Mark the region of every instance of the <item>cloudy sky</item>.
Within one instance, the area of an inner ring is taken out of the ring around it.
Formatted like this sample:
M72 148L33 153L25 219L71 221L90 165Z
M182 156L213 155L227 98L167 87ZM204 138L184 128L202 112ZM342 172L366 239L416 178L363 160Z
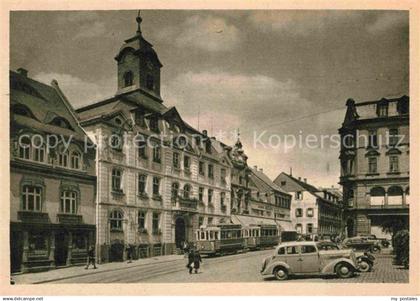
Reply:
M227 144L233 144L232 131L239 128L250 165L259 165L273 180L279 172L293 168L293 175L304 177L317 186L337 185L339 174L338 149L326 140L323 146L318 143L288 148L293 139L284 137L293 134L298 142L313 134L320 140L321 135L335 135L343 120L346 100L351 97L357 101L371 100L408 94L408 13L403 11L172 11L144 10L142 28L144 37L153 44L163 65L161 78L162 96L167 106L176 106L184 119L194 126L208 130ZM75 108L113 95L116 90L116 63L114 59L124 39L131 37L136 31L136 11L53 12L11 12L10 62L12 70L23 67L29 70L29 76L49 84L55 78Z

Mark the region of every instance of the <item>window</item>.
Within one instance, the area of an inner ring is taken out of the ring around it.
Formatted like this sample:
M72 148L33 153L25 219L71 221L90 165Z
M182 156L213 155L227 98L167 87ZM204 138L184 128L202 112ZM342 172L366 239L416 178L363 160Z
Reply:
M212 202L213 194L213 190L212 189L208 189L208 203L211 203Z
M183 197L186 199L189 199L190 198L191 190L191 186L187 184L184 187L183 193Z
M389 146L397 146L399 141L399 137L398 130L397 128L395 129L390 129L388 135L389 133Z
M30 158L31 140L30 141L29 137L24 137L20 139L19 140L19 158L24 159L28 159Z
M59 117L55 117L50 123L51 125L67 129L73 130L73 129L70 124L65 118Z
M198 222L198 226L201 227L202 226L204 222L204 218L201 216L199 216Z
M306 213L307 217L313 217L314 212L313 209L314 208L308 208Z
M150 124L150 130L154 131L155 132L159 132L158 119L159 118L154 117L153 116L150 120L149 126Z
M77 213L77 192L73 191L62 191L61 193L60 206L60 212L64 213L75 214Z
M138 155L139 159L147 159L147 143L144 141L139 141L138 148Z
M110 213L110 219L109 217L110 222L110 226L111 230L123 230L122 225L123 219L123 215L119 210L115 210Z
M211 154L212 152L211 145L211 141L209 140L207 140L206 144L205 142L206 153Z
M208 223L210 226L213 222L213 218L212 217L208 217Z
M190 157L186 156L184 156L184 170L186 171L190 171Z
M399 160L398 156L392 155L394 156L389 156L389 171L392 172L398 172L399 170Z
M309 234L313 233L313 224L312 223L308 223L307 226L307 233Z
M225 198L225 192L221 192L220 195L220 202L222 208L224 206Z
M368 147L374 148L378 147L377 131L375 130L369 130L368 133Z
M113 169L112 172L112 190L117 192L121 192L122 190L122 173L121 171L117 169Z
M285 253L285 248L279 248L278 253L278 255L284 255Z
M153 177L153 195L159 195L160 185L160 179L157 177Z
M146 223L146 212L142 211L139 211L138 214L138 229L142 230L145 229Z
M40 232L34 232L30 231L28 237L28 246L30 251L43 250L47 250L47 237L44 233Z
M118 151L122 151L123 139L119 134L114 133L110 136L111 142L110 140L111 148L114 150Z
M377 173L377 158L375 157L369 157L368 160L368 169L369 173Z
M387 117L388 115L388 104L386 103L381 103L379 104L378 105L377 111L378 117Z
M203 201L204 189L203 187L199 187L198 197L200 202L201 202Z
M179 153L174 152L173 155L173 166L174 168L178 168L180 167L179 164Z
M304 254L312 253L316 253L317 251L315 247L316 246L308 245L305 245L301 246L301 253Z
M286 181L281 181L281 186L285 186L286 185Z
M226 169L222 168L221 171L221 179L220 179L222 184L226 184Z
M138 177L138 194L141 195L146 193L146 190L147 176L143 174L139 174Z
M23 186L22 193L22 209L25 211L41 211L42 209L42 205L41 201L42 197L42 189L41 187L31 186Z
M171 190L171 196L172 200L176 200L178 196L179 192L179 184L175 182L176 183L172 183Z
M149 90L154 90L154 79L152 75L148 74L146 77L146 88Z
M303 193L301 191L297 191L296 193L295 191L295 199L298 200L302 200L303 196Z
M302 225L300 224L296 224L296 232L300 234L302 233Z
M34 161L40 162L44 162L45 160L45 150L44 146L39 146L41 147L34 147Z
M154 235L159 234L159 228L160 218L160 214L156 212L153 213L152 223L152 227L153 233Z
M133 73L130 71L129 71L125 73L123 77L124 81L124 87L132 86L133 84Z
M201 161L199 163L199 174L204 176L205 174L205 163Z
M214 178L214 169L212 164L209 164L208 167L208 177L212 179Z
M72 151L71 158L71 168L74 169L80 169L80 159L81 157L79 153L75 151L73 153Z
M298 247L292 246L288 247L286 247L286 253L289 254L298 254Z
M58 157L58 162L59 166L63 167L67 167L68 165L68 155L67 151L61 151L63 152L59 152Z
M161 163L161 148L158 144L154 145L153 150L153 161L157 163Z
M302 215L302 209L301 208L297 208L295 211L295 216L298 217L302 217L303 213Z

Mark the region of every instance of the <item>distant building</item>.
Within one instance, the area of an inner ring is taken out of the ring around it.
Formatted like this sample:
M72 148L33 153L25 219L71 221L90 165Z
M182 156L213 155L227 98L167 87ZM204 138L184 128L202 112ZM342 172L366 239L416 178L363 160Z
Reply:
M247 158L242 147L242 144L239 139L229 153L232 166L231 193L232 214L231 219L233 223L241 224L245 226L261 224L277 225L279 232L292 230L292 226L290 218L290 213L291 195L286 192L270 180L268 176L263 173L263 170L259 170L255 167L250 169L247 164Z
M11 268L12 272L39 271L51 268L85 263L89 246L95 244L95 201L96 197L95 150L84 150L85 142L92 144L79 125L74 111L54 80L50 86L29 78L25 69L19 69L18 73L10 71L10 224Z
M342 231L342 200L337 192L329 189L319 189L308 183L306 179L296 178L291 175L281 172L273 182L287 192L292 194L291 213L291 219L294 227L298 233L313 237L317 236L318 238L331 236L340 235Z
M131 247L134 258L140 258L180 252L184 241L193 242L196 231L200 225L228 222L230 215L230 165L227 151L223 145L203 132L199 132L185 122L174 107L169 108L165 106L160 95L160 69L162 65L152 45L144 39L140 29L141 18L137 18L138 30L132 38L126 40L116 57L118 72L118 89L116 95L110 98L78 109L77 113L84 128L97 145L98 187L97 199L98 209L97 225L98 229L97 241L100 261L118 261L126 258L126 249Z
M347 232L349 236L364 234L374 234L382 238L390 235L383 232L383 226L391 223L394 227L407 228L409 215L409 97L404 96L399 98L362 102L357 103L350 98L347 102L347 110L343 124L339 131L342 143L340 152L341 172L340 183L343 187L343 195L345 207Z

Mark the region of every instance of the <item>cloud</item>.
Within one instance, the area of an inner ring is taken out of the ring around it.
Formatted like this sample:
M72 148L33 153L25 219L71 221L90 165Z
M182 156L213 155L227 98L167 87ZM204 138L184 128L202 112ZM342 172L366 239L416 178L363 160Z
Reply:
M193 47L202 50L217 52L228 51L237 48L241 41L241 32L233 25L228 24L223 18L218 17L193 15L194 16L189 17L181 24L177 27L169 27L162 29L158 36L159 39L173 41L176 46L181 48L188 47Z
M99 37L104 35L106 31L106 27L104 22L96 21L92 24L91 23L82 25L79 30L74 37L74 39L88 38Z
M383 32L393 28L398 28L404 26L408 27L409 19L408 12L402 11L388 11L390 12L385 12L379 15L373 23L367 26L367 31L373 34Z
M89 82L77 77L75 77L69 74L49 73L42 72L35 75L34 78L39 81L50 84L53 79L57 80L60 88L64 94L74 107L77 108L83 105L93 102L94 100L98 101L112 95L115 91L112 84L106 83L100 84Z

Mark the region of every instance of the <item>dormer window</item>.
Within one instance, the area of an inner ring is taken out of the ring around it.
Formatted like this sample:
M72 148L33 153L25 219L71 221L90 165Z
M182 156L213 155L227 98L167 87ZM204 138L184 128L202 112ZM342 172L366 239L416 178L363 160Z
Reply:
M146 88L149 90L154 90L154 79L152 75L148 74L146 77Z
M124 79L124 87L132 86L133 84L133 73L130 71L129 71L125 73L123 77Z
M65 118L61 117L56 117L49 123L52 125L63 128L70 129L68 130L73 130L73 129L70 124Z
M377 104L377 113L378 117L387 117L388 115L388 103L386 102L381 102Z
M12 107L12 113L18 115L24 116L32 118L34 118L33 114L32 113L29 108L24 105L20 104L17 104Z

